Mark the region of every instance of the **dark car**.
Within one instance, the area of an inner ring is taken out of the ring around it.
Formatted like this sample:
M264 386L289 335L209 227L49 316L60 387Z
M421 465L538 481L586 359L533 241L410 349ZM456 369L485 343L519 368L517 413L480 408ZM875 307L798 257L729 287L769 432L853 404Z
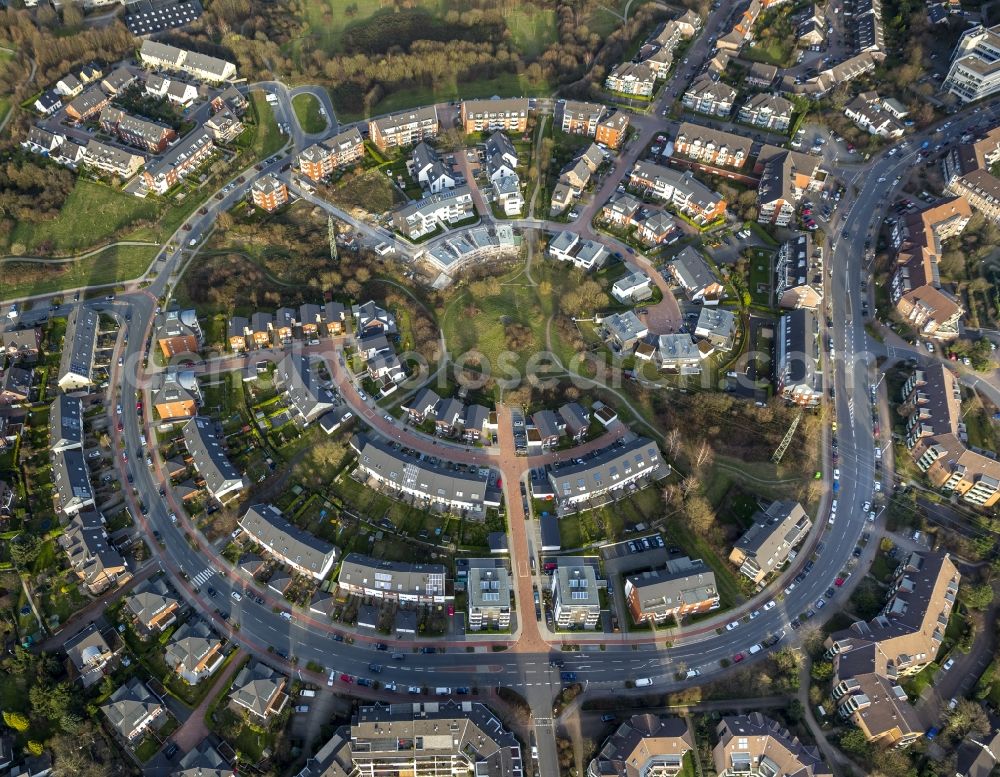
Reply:
M826 594L827 598L831 598L835 595L835 591L833 587L831 587L826 590Z
M560 673L560 677L562 681L567 682L572 682L576 680L577 676L575 672L565 671Z
M372 663L368 665L368 670L376 674L382 672L382 665Z
M171 760L175 756L179 749L179 746L175 742L171 742L164 751L164 756L167 760Z
M432 647L425 647L421 649L421 653L426 654L432 654L436 653L436 648Z
M382 651L386 651L388 646L384 643L376 643L375 648L377 650Z

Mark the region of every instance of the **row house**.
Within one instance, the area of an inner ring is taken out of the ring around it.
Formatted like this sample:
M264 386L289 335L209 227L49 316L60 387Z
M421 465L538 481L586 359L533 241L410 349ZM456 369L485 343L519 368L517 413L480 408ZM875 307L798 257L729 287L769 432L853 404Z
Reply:
M682 96L682 104L685 109L704 114L724 118L730 116L737 93L734 88L723 82L714 80L709 75L701 75L693 81Z
M530 106L528 98L495 99L467 100L462 102L460 112L460 120L466 134L477 132L493 132L499 130L522 133L526 131Z
M848 103L844 108L844 115L859 127L872 135L885 138L898 138L903 136L905 126L895 114L886 109L881 98L874 92L863 92Z
M60 358L58 385L62 391L71 391L88 390L94 386L94 365L100 324L99 313L90 306L79 304L69 315Z
M345 556L338 575L338 588L348 594L400 602L419 604L442 604L454 599L447 584L447 571L443 564L416 564L375 559L355 552Z
M330 175L336 170L350 165L364 157L364 143L360 132L355 126L329 139L313 145L300 152L297 158L297 164L302 174L314 181L319 181Z
M251 540L264 548L282 564L289 567L299 574L321 581L329 575L339 555L337 550L333 545L290 523L278 507L270 504L258 504L250 507L238 523Z
M214 152L215 146L207 130L203 127L193 131L166 154L147 165L143 174L146 187L157 194L164 194L171 188L197 169Z
M197 416L186 423L183 428L183 441L191 459L191 463L204 482L204 487L210 496L224 504L238 497L247 484L246 480L229 459L224 437L213 419Z
M225 60L158 42L147 38L143 42L139 52L141 62L147 66L186 72L201 80L216 83L231 79L236 75L236 65Z
M580 464L575 463L562 466L548 473L551 489L561 508L569 510L582 509L590 504L624 492L634 484L638 487L660 480L670 474L670 467L663 459L655 443L645 438L638 438L623 445L616 445L603 449ZM600 413L595 410L595 416L601 421Z
M30 152L44 156L49 156L59 148L66 140L66 136L60 133L54 133L49 130L39 126L32 126L29 131L25 139L21 142L21 146Z
M751 140L736 134L682 121L678 129L674 143L674 153L700 162L707 165L736 168L742 168L748 160L752 144Z
M776 255L775 267L776 281L774 291L779 307L786 309L806 308L817 311L824 297L823 254L823 247L819 246L814 247L809 233L803 232L783 242Z
M111 542L106 531L104 516L95 509L86 509L73 516L58 539L59 545L66 554L71 568L92 595L98 595L132 576L127 563Z
M120 177L124 180L132 177L142 168L146 161L143 156L91 139L85 148L81 162L91 168Z
M794 108L793 104L785 98L778 95L761 93L750 97L740 109L737 120L745 124L770 131L782 133L787 131L791 125Z
M649 162L641 161L634 166L629 178L629 186L649 196L668 202L679 212L685 215L701 226L711 223L725 215L726 205L724 198L695 179L690 171L683 172Z
M787 401L807 407L817 407L821 401L823 380L819 362L819 324L814 312L801 308L780 316L775 347L776 359L777 393Z
M624 62L618 65L607 75L605 82L605 88L610 91L630 96L650 98L653 94L656 78L651 68L643 63Z
M369 136L374 144L382 151L398 147L405 147L437 137L440 127L436 106L430 106L407 112L398 113L369 121Z
M173 129L139 117L132 116L117 108L108 105L101 111L99 120L102 130L117 137L120 141L154 154L161 153L177 136Z

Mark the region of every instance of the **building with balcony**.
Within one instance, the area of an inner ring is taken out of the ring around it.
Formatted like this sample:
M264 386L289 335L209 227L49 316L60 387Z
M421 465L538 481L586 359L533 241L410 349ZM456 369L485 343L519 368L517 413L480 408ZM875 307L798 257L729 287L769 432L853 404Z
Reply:
M289 196L287 185L273 174L267 174L254 180L250 190L252 201L254 205L263 209L270 213L276 210L289 201Z
M832 777L832 771L823 760L818 748L806 745L776 721L756 712L745 715L723 717L716 729L718 741L713 750L713 760L717 777L776 777L780 775L799 777Z
M166 647L164 658L166 665L175 671L183 680L192 685L197 684L209 676L220 667L225 658L221 641L205 621L198 620L186 622L179 627Z
M680 717L659 717L648 713L633 716L618 727L605 743L598 754L590 763L586 773L586 777L612 777L644 775L648 777L674 777L683 769L685 754L696 751L694 738L686 720Z
M734 88L723 82L714 80L709 75L703 75L696 78L682 95L682 104L684 108L691 111L721 118L727 118L732 111L737 94Z
M730 562L739 567L741 573L755 583L761 583L773 572L779 570L792 555L794 548L808 535L813 523L799 502L777 500L771 503L767 509L756 513L751 526L736 543L729 557Z
M467 602L470 631L479 631L483 628L505 630L510 627L511 602L511 587L510 576L505 566L496 563L496 559L470 559L467 586Z
M392 148L412 146L421 141L431 140L436 137L439 131L439 122L436 107L432 105L411 111L398 113L369 121L369 136L374 144L382 151Z
M625 599L633 620L636 624L652 621L663 624L669 617L679 621L685 616L715 610L721 605L714 572L700 560L693 560L685 556L668 560L665 568L625 577Z
M454 596L447 584L447 570L443 564L416 564L375 559L355 552L344 557L338 577L338 587L346 594L418 604L442 604L452 600Z
M477 132L493 132L499 130L522 133L526 131L529 112L529 100L525 98L467 100L462 102L460 112L460 120L466 134Z
M240 520L239 525L253 541L262 546L281 563L288 566L297 573L322 581L330 572L338 556L337 550L333 545L290 523L278 508L269 504L258 504L250 507Z
M596 563L587 563L587 559L580 557L563 557L558 560L558 566L551 577L551 588L553 612L556 625L562 629L580 627L593 630L598 624L601 609L599 589L607 586L604 580L598 581L596 571Z
M823 387L822 372L819 366L819 333L818 320L813 312L802 307L780 316L775 346L776 362L777 393L787 401L807 407L815 407L821 402Z
M751 139L721 130L717 130L688 122L682 122L679 126L674 142L674 155L682 156L710 166L742 168L748 160L752 145Z
M961 36L955 48L949 70L943 88L957 97L963 102L971 102L991 96L1000 90L1000 25L987 28L980 24L965 31Z

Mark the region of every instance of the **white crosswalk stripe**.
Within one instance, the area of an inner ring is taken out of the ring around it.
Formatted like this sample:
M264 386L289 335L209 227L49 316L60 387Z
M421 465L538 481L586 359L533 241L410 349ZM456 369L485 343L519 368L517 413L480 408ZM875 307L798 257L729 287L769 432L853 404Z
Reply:
M192 581L196 587L200 587L211 577L215 574L215 569L208 567L196 576Z

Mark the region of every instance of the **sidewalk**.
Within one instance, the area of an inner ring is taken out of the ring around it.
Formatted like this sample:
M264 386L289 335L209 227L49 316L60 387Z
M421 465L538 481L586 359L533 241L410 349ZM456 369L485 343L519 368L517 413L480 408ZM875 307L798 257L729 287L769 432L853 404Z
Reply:
M242 648L238 648L235 656L230 662L222 674L216 677L211 689L199 705L173 736L173 740L179 747L181 753L187 753L205 738L209 732L205 719L205 714L223 686L229 683L232 677L247 655Z

